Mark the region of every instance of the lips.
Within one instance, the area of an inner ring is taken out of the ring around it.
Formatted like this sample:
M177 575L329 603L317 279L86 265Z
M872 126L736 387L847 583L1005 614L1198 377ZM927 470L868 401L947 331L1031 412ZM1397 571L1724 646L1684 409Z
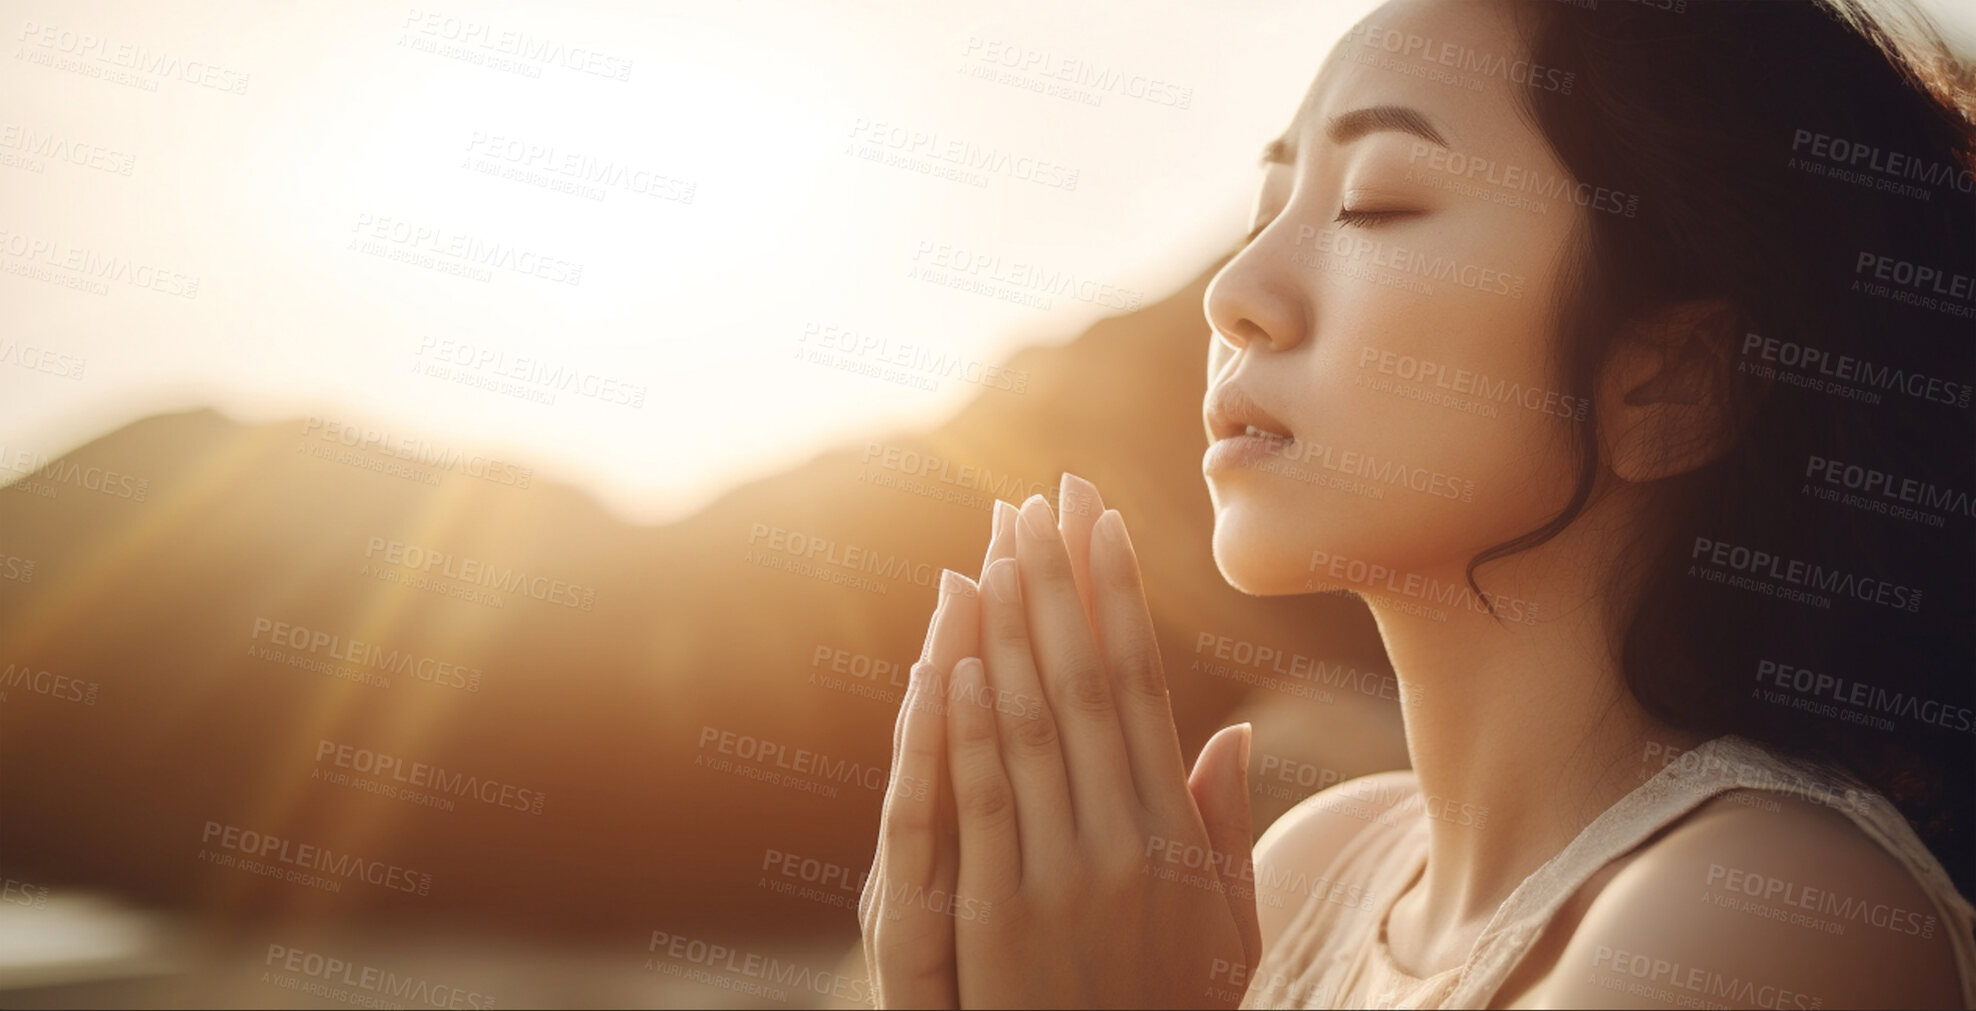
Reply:
M1289 441L1294 438L1288 427L1260 407L1247 393L1236 387L1224 384L1210 389L1204 399L1204 417L1212 442L1246 436L1278 441Z

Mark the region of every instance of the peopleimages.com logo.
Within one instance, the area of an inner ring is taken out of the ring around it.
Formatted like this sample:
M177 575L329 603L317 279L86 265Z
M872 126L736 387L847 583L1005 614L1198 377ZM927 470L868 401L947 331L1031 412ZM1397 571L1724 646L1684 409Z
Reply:
M538 601L589 611L594 608L596 589L570 583L560 579L529 573L523 568L475 559L378 536L368 538L364 558L371 559L381 557L384 562L426 574L442 576L460 583L493 589L506 593L517 593Z
M1923 595L1921 590L1882 579L1861 575L1697 535L1691 550L1691 562L1714 567L1712 575L1719 578L1724 572L1737 574L1739 585L1792 599L1798 597L1772 592L1775 587L1832 594L1910 612L1919 612Z
M306 884L337 883L337 879L359 880L385 889L423 895L430 893L432 875L392 864L210 820L205 823L200 842L217 847L218 852L201 849L201 859L222 864L241 863L244 869Z

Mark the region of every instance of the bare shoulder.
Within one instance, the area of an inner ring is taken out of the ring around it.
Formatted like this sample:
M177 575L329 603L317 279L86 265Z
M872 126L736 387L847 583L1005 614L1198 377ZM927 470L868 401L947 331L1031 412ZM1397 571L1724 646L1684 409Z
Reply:
M1418 791L1411 770L1398 770L1359 777L1321 790L1287 810L1263 833L1254 850L1258 908L1265 951L1272 945L1308 896L1349 905L1359 905L1369 900L1358 882L1332 882L1324 879L1337 855L1358 834Z
M1928 894L1906 867L1840 810L1776 794L1736 791L1714 799L1627 859L1605 879L1545 975L1515 1002L1521 1006L1712 1006L1790 1008L1885 1007L1961 1007L1960 982L1949 931Z

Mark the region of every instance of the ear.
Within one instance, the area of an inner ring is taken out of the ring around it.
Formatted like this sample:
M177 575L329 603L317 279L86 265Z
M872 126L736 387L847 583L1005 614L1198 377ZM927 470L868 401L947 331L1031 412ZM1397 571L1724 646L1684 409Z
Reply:
M1716 460L1734 444L1740 426L1729 397L1734 381L1736 339L1741 328L1741 314L1724 298L1678 302L1627 326L1611 345L1600 379L1598 417L1607 464L1622 481L1642 483L1686 473Z

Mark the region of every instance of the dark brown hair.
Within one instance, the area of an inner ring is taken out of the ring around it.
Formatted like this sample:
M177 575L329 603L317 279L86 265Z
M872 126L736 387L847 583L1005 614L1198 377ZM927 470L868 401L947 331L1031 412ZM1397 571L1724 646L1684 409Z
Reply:
M1586 207L1567 299L1559 307L1559 382L1594 405L1577 433L1578 485L1569 506L1541 528L1478 555L1468 570L1551 539L1585 509L1599 473L1596 378L1617 335L1676 302L1723 300L1736 318L1718 350L1738 436L1728 451L1703 468L1661 482L1659 523L1640 532L1630 605L1616 648L1631 692L1655 717L1699 734L1739 733L1772 749L1846 770L1898 805L1967 895L1976 883L1976 642L1976 404L1976 197L1971 191L1970 75L1914 10L1892 6L1871 13L1852 0L1522 0L1516 5L1533 63L1568 73L1569 89L1528 88L1526 112L1576 181L1632 197L1631 213Z

